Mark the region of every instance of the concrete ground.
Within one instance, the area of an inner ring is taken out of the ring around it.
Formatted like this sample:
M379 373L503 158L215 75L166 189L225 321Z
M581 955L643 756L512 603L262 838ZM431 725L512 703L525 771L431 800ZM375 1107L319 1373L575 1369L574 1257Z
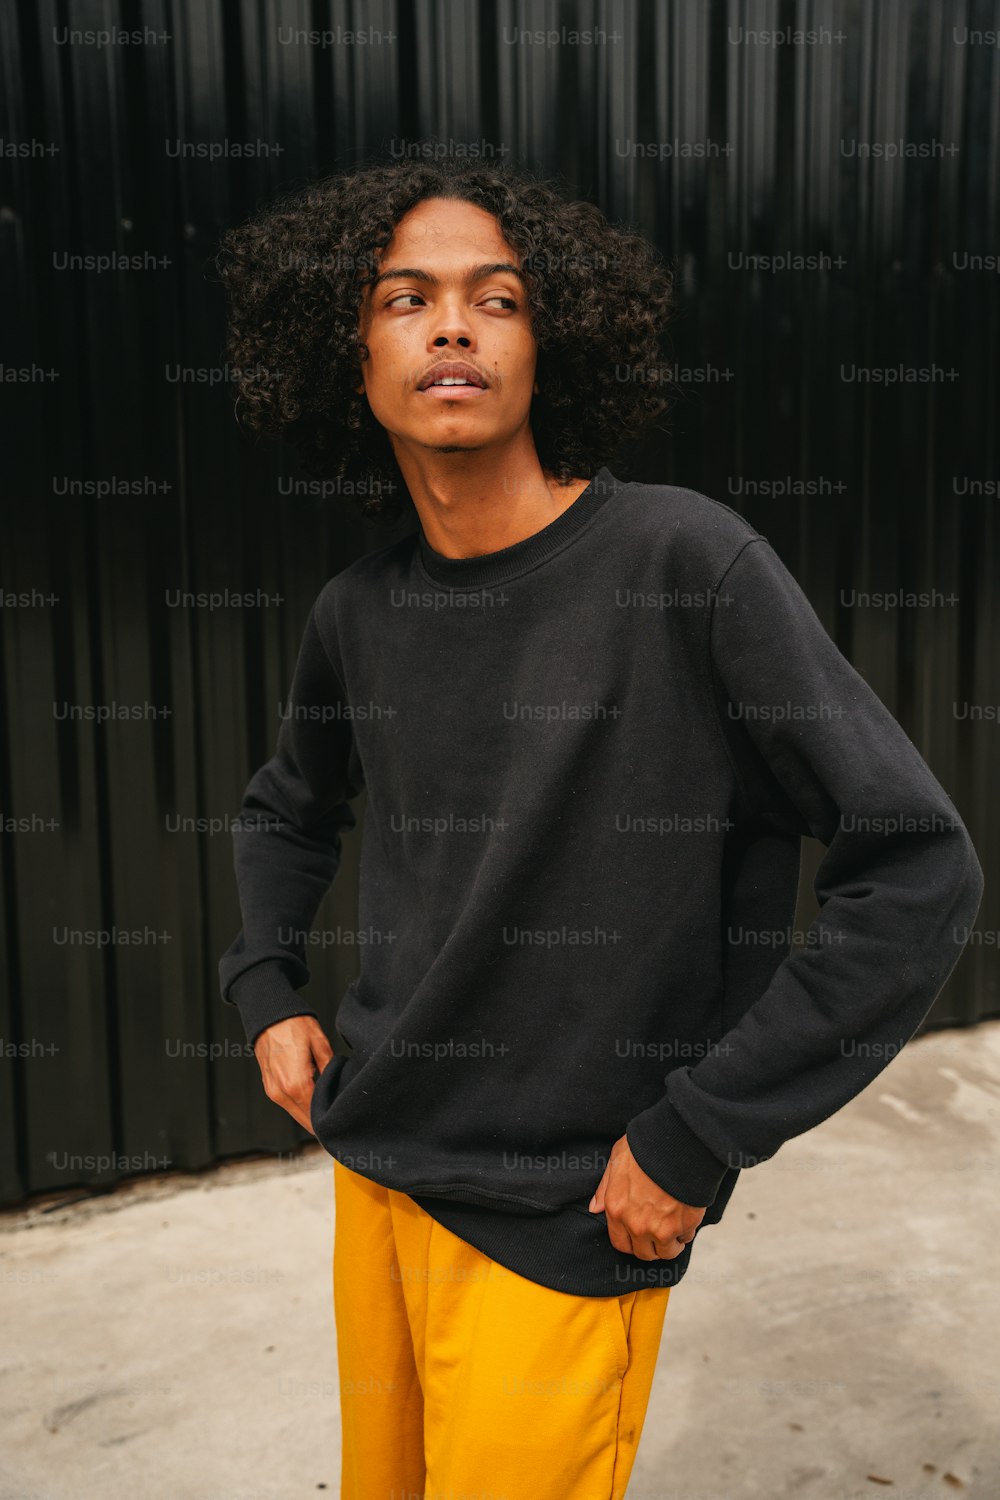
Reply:
M914 1040L865 1093L823 1126L785 1145L771 1161L744 1172L722 1224L700 1235L688 1274L667 1307L660 1360L628 1500L853 1500L872 1495L898 1500L1000 1500L1000 1021ZM107 1196L46 1213L42 1205L0 1215L3 1351L0 1366L0 1497L4 1500L281 1500L339 1491L339 1423L335 1334L331 1304L332 1162L318 1146L293 1161L245 1161L197 1177L142 1181Z

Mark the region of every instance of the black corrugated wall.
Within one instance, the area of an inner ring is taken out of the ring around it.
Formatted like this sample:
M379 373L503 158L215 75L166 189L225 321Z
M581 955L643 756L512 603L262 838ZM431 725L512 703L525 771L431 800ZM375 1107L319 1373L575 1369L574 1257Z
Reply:
M220 232L283 187L370 156L417 150L416 143L519 160L644 229L676 264L682 306L673 332L682 396L666 433L611 464L621 475L689 484L742 511L777 546L839 644L907 729L969 823L988 877L979 927L931 1018L938 1025L997 1013L998 539L997 385L1000 144L1000 6L988 0L749 4L723 0L519 4L454 0L329 5L281 0L10 2L0 13L4 101L0 238L4 298L2 619L0 785L3 968L0 1198L109 1183L137 1172L196 1167L236 1152L290 1146L306 1135L265 1098L236 1018L218 999L216 960L240 926L227 828L250 774L271 752L305 613L325 579L386 536L361 524L347 498L287 490L299 476L288 453L251 445L235 425L223 358L224 306L208 267ZM357 959L347 939L312 965L327 1024ZM322 917L324 927L354 930L357 829ZM227 592L253 595L251 605L180 599ZM803 920L809 918L811 849L803 867ZM782 267L781 256L821 257L819 266ZM861 595L928 594L915 604Z

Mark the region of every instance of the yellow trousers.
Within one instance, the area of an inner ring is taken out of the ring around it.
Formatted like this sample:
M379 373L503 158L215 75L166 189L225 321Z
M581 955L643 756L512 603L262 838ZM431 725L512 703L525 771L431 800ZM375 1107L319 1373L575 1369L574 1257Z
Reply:
M605 1299L572 1295L539 1285L501 1266L442 1226L405 1194L382 1186L334 1161L335 1209L333 1288L339 1364L343 1454L341 1500L623 1500L642 1431L670 1288L645 1288Z

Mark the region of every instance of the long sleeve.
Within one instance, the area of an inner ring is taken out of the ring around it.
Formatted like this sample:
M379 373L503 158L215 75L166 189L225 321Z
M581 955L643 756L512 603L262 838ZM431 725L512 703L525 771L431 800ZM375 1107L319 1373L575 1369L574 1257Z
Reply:
M918 1029L962 952L957 933L972 928L982 897L983 875L975 850L955 807L897 721L837 649L804 594L765 538L755 537L742 547L717 588L710 634L713 683L724 738L747 812L786 835L813 835L827 847L813 884L820 909L803 941L778 965L766 989L699 1063L669 1073L664 1098L629 1121L626 1138L640 1167L670 1194L694 1206L711 1205L725 1172L767 1159L787 1140L821 1123L866 1088Z
M348 800L359 794L363 781L352 747L351 723L342 686L324 646L317 623L317 600L310 612L302 639L288 701L284 706L275 755L250 779L233 834L234 863L243 923L240 933L218 963L222 999L237 1006L250 1044L262 1030L291 1015L316 1013L298 992L309 980L304 944L319 905L339 868L342 831L357 824Z

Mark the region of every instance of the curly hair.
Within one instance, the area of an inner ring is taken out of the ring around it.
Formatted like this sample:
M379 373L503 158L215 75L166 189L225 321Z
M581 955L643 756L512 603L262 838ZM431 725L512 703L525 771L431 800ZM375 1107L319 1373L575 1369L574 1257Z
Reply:
M426 198L464 199L494 216L506 241L520 254L537 353L536 380L529 421L542 470L559 481L594 475L626 439L638 434L666 410L670 399L665 336L673 305L673 275L653 245L629 227L612 225L594 203L566 199L555 185L508 165L446 157L371 164L325 177L280 196L240 226L225 231L214 259L229 303L227 350L240 425L294 445L306 473L342 482L366 517L393 519L406 507L405 487L387 434L356 387L369 352L358 331L364 290L378 272L377 258L408 211Z

